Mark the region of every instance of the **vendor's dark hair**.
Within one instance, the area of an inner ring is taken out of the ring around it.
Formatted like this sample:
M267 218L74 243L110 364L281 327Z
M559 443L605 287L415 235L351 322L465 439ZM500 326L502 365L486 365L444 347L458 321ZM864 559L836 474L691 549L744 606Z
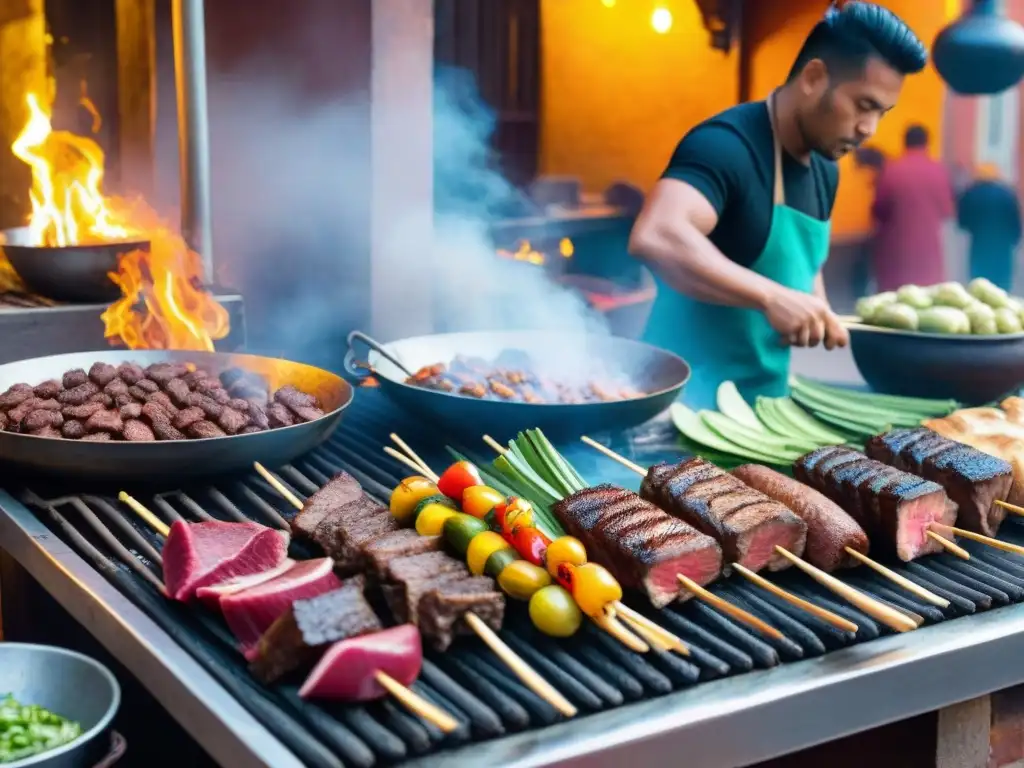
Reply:
M870 57L878 58L903 75L919 73L927 64L927 50L915 33L897 16L889 10L873 3L859 2L847 2L841 9L834 6L828 10L823 20L818 22L804 43L789 74L789 80L794 80L812 59L823 60L832 78L841 80L859 77Z
M904 146L909 149L915 149L929 146L929 134L927 129L923 126L919 124L912 124L907 128L904 138Z

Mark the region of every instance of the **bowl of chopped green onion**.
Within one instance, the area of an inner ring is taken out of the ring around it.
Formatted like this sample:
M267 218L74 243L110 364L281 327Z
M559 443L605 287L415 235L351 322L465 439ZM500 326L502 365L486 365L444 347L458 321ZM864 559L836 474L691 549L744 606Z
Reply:
M112 673L104 666L82 654L55 647L15 643L0 643L0 767L5 768L86 768L96 765L109 751L109 734L120 703L120 688Z

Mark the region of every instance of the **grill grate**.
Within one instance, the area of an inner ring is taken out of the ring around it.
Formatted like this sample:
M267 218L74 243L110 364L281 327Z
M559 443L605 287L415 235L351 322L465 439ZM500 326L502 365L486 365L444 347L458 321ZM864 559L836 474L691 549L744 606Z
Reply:
M251 679L222 620L202 608L188 608L168 601L159 594L160 539L115 501L118 490L127 490L166 520L249 520L283 526L295 511L256 473L155 495L146 489L110 488L91 494L62 489L43 495L40 486L22 491L21 498L192 655L269 730L310 766L363 766L397 762L442 748L552 724L561 716L526 687L475 639L461 639L445 655L427 651L422 675L412 688L456 716L462 727L447 737L389 701L357 706L323 706L300 701L295 685L265 688ZM654 650L638 656L588 624L571 641L556 641L534 631L522 606L510 606L502 638L580 709L581 715L676 691L703 681L812 657L891 633L889 629L833 596L801 573L789 571L770 577L782 587L857 623L857 635L836 629L744 581L730 577L711 590L782 630L785 640L765 639L697 600L657 612L638 603L634 606L678 634L692 649L689 659ZM370 494L385 501L405 470L381 451L394 428L432 465L438 469L449 463L434 429L404 416L375 391L363 390L346 416L344 427L324 446L276 472L297 496L306 497L342 468L354 476ZM893 587L867 568L842 574L844 581L897 608L932 623L1024 600L1024 559L965 541L973 559L969 563L944 554L893 569L950 601L950 607L941 610ZM624 448L635 457L638 443L672 451L671 441L631 440ZM1001 537L1016 543L1022 538L1020 526L1008 522ZM309 557L316 554L300 542L292 542L291 557ZM611 462L601 466L601 480L615 481ZM458 445L460 451L482 460L486 457Z
M19 291L0 291L0 310L5 309L17 309L50 307L57 306L57 303L49 299L32 294Z

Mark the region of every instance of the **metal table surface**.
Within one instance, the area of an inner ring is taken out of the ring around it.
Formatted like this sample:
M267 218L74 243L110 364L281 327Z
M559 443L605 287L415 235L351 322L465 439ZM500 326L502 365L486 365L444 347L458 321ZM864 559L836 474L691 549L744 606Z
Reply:
M954 620L827 654L823 657L703 684L690 689L538 730L406 762L417 767L503 765L509 768L551 765L618 766L632 760L661 765L669 754L685 753L688 765L711 768L739 766L774 757L1024 682L1024 604ZM177 721L222 765L296 767L300 763L169 637L10 495L0 490L0 542L5 550L142 682Z

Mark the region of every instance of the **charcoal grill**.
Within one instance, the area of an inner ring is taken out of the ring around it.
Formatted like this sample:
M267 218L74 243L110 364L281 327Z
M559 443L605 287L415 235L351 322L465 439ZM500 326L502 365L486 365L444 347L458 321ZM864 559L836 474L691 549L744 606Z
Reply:
M929 626L898 636L795 572L771 577L784 587L858 623L857 635L836 631L746 583L728 580L712 589L784 631L787 642L767 641L699 602L650 614L693 646L690 660L655 652L636 656L589 627L569 643L535 635L521 611L513 610L502 637L580 708L580 716L565 723L473 639L463 640L443 656L429 653L417 691L456 715L464 726L446 738L387 701L365 706L324 708L299 701L291 688L264 689L249 678L221 620L160 598L148 563L159 561L159 540L114 500L120 488L29 486L0 492L0 539L11 553L144 682L178 720L224 765L306 765L533 766L586 760L587 765L620 765L627 760L659 764L670 750L685 749L690 765L738 766L1024 682L1018 661L1024 626L1024 589L1024 559L967 543L970 563L942 555L900 569L904 575L952 601L944 611L894 591L870 572L845 574L843 579L883 600L923 616ZM389 431L397 431L434 467L447 464L437 434L399 421L379 392L362 391L351 409L346 427L323 446L277 473L298 495L308 495L340 468L351 472L371 495L384 499L405 470L381 452ZM164 518L244 520L280 524L294 512L257 474L153 495L152 489L124 488ZM674 452L672 432L649 429L614 447L637 461L654 462ZM636 485L633 477L616 477L616 469L581 452L577 463L585 477ZM1020 543L1024 530L1009 522L1004 537Z

